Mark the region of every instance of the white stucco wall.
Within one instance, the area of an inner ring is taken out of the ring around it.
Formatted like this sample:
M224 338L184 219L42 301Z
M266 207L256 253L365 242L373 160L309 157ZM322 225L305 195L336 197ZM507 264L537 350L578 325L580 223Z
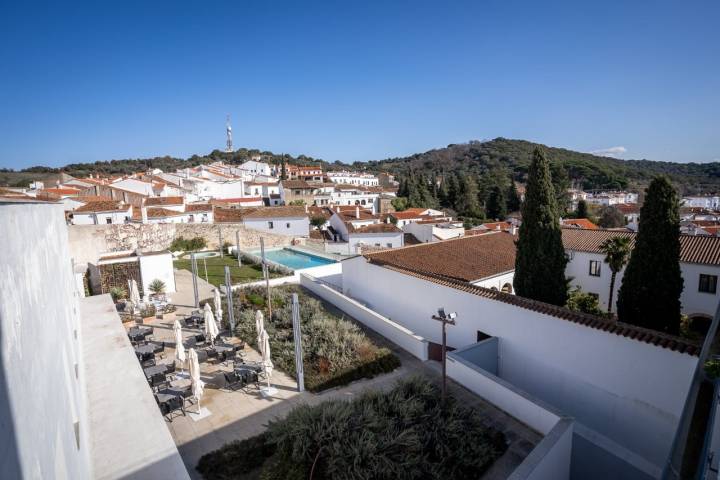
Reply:
M607 310L611 275L610 267L604 262L604 255L600 254L581 252L572 252L571 259L566 266L566 276L574 278L570 283L574 286L580 286L583 291L590 292L598 294L601 307ZM713 316L720 300L720 284L715 294L706 293L698 291L700 274L716 275L720 280L720 267L715 266L684 263L680 263L681 271L684 281L684 289L681 296L681 304L682 312L689 315L700 314ZM617 273L613 297L613 311L617 310L617 294L621 285L625 268ZM589 276L589 266L591 260L599 261L601 265L601 277Z
M697 358L577 324L564 320L433 283L367 263L363 256L342 261L344 293L427 339L439 344L441 329L430 317L441 307L458 313L457 325L448 329L448 345L459 348L475 342L478 330L500 338L499 376L561 410L655 464L661 463L668 452L690 382Z
M496 276L480 280L481 281L471 282L475 285L480 286L486 288L495 289L499 291L503 291L503 287L509 286L510 290L505 293L514 293L513 281L514 277L514 270Z
M83 213L73 212L72 224L78 225L108 224L107 219L109 218L112 224L119 224L126 223L126 218L128 219L132 217L132 213L129 209L128 211L112 212L88 213Z
M348 243L350 252L357 253L363 245L366 246L377 246L387 248L395 248L402 247L404 243L404 236L402 232L389 232L385 233L363 233L365 234L350 233Z
M78 479L92 478L87 430L88 421L84 382L84 367L80 350L80 332L78 300L68 247L67 231L62 204L0 204L0 372L0 478L55 478ZM76 442L76 421L79 434L79 448Z
M243 221L244 225L249 228L270 233L300 237L305 237L309 236L310 229L309 218L305 216L306 217L279 218L271 218L265 219L247 218ZM273 222L273 229L269 228L268 222Z
M166 286L165 293L171 293L176 291L175 278L174 276L172 254L168 253L163 254L143 255L139 257L140 263L140 269L144 292L150 293L149 286L153 280L158 279L164 282Z

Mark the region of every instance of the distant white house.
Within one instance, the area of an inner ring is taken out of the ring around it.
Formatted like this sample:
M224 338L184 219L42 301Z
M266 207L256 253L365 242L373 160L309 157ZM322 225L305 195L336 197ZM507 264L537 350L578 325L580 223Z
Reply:
M409 222L402 227L403 232L411 234L421 243L428 243L462 237L466 234L463 222L444 220L422 220L415 222Z
M401 229L391 223L381 221L379 216L357 206L356 207L345 210L336 207L328 222L329 223L328 232L332 241L326 244L326 250L336 253L347 254L359 253L364 247L381 248L396 248L404 246L404 235Z
M712 210L716 210L720 209L720 196L708 195L701 195L697 196L686 196L682 198L682 205L686 207L694 207L708 209Z
M327 172L326 176L330 182L349 185L367 186L370 187L379 185L379 180L377 176L365 173L344 171L340 172Z
M272 171L270 165L264 162L254 161L256 160L251 160L243 163L239 166L239 169L245 171L252 173L254 175L261 175L270 176Z
M69 216L70 222L76 225L84 225L119 224L127 223L131 221L133 214L133 206L120 201L108 200L110 201L91 201L75 209Z
M681 250L680 257L680 267L684 282L684 289L681 296L681 304L682 312L691 317L711 318L714 314L720 299L718 288L718 279L720 275L720 237L696 235L680 235ZM579 287L584 291L597 295L601 307L606 310L608 305L611 274L609 266L604 261L604 255L600 251L600 245L604 240L617 236L627 237L634 243L636 233L604 230L563 229L562 233L564 246L569 258L565 275L572 278L572 284ZM613 298L616 303L625 269L617 273ZM615 304L612 311L616 311Z
M282 206L280 207L264 207L241 209L240 214L242 219L242 223L247 227L256 230L275 234L286 235L296 237L308 237L310 232L310 225L308 215L304 207L298 206Z

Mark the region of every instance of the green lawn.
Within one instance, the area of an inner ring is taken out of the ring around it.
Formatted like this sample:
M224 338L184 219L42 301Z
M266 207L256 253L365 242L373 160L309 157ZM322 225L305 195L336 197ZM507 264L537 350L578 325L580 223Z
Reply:
M233 284L257 281L262 279L262 270L261 266L255 264L238 267L237 258L226 255L222 258L218 257L203 259L197 259L198 276L203 279L216 286L224 285L225 281L225 277L224 268L226 265L230 267L231 280ZM191 271L191 263L189 258L185 259L174 260L174 267L177 269L183 269ZM278 274L271 272L271 278L278 277Z

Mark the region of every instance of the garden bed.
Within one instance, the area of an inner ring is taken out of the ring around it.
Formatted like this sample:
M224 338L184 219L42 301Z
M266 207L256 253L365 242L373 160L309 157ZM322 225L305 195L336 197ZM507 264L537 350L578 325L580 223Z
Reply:
M226 254L222 257L217 256L196 259L198 277L206 280L213 285L218 286L225 284L225 278L224 267L229 265L230 269L231 283L236 284L247 283L263 280L262 267L257 264L247 264L244 260L242 267L238 266L237 257ZM192 271L190 259L184 257L174 261L174 268ZM282 276L281 274L270 271L270 278Z
M337 479L478 479L508 447L502 432L484 426L482 416L474 410L460 405L451 397L442 406L438 389L420 376L399 383L388 393L367 392L353 401L333 400L314 406L303 405L296 408L285 418L270 423L266 432L246 440L232 442L200 458L197 469L206 480L247 479L260 478L264 480Z
M248 288L235 292L236 318L237 322L236 335L257 349L257 333L255 327L255 311L259 309L266 313L265 328L269 335L274 366L293 376L296 372L291 307L291 295L296 292L299 296L303 352L304 380L306 389L315 392L344 385L363 378L371 378L379 374L390 372L400 365L400 361L389 349L379 347L353 322L329 312L322 303L299 286L286 286L272 288L273 310L272 320L267 318L265 289L259 288Z

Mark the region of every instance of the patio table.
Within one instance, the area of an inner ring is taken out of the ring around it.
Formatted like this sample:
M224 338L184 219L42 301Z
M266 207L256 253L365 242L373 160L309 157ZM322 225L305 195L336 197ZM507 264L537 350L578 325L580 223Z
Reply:
M167 365L160 364L154 366L148 367L143 369L145 376L149 379L156 375L164 375L167 371Z
M155 353L162 351L163 347L161 345L151 344L146 344L135 347L135 352L140 355L144 357L153 355Z
M251 368L243 368L243 366L236 366L234 370L235 374L242 378L245 384L257 382L258 380L258 372Z
M184 386L172 386L172 383L171 386L160 391L159 393L168 395L177 396L181 397L185 399L192 396L192 390L190 385Z

